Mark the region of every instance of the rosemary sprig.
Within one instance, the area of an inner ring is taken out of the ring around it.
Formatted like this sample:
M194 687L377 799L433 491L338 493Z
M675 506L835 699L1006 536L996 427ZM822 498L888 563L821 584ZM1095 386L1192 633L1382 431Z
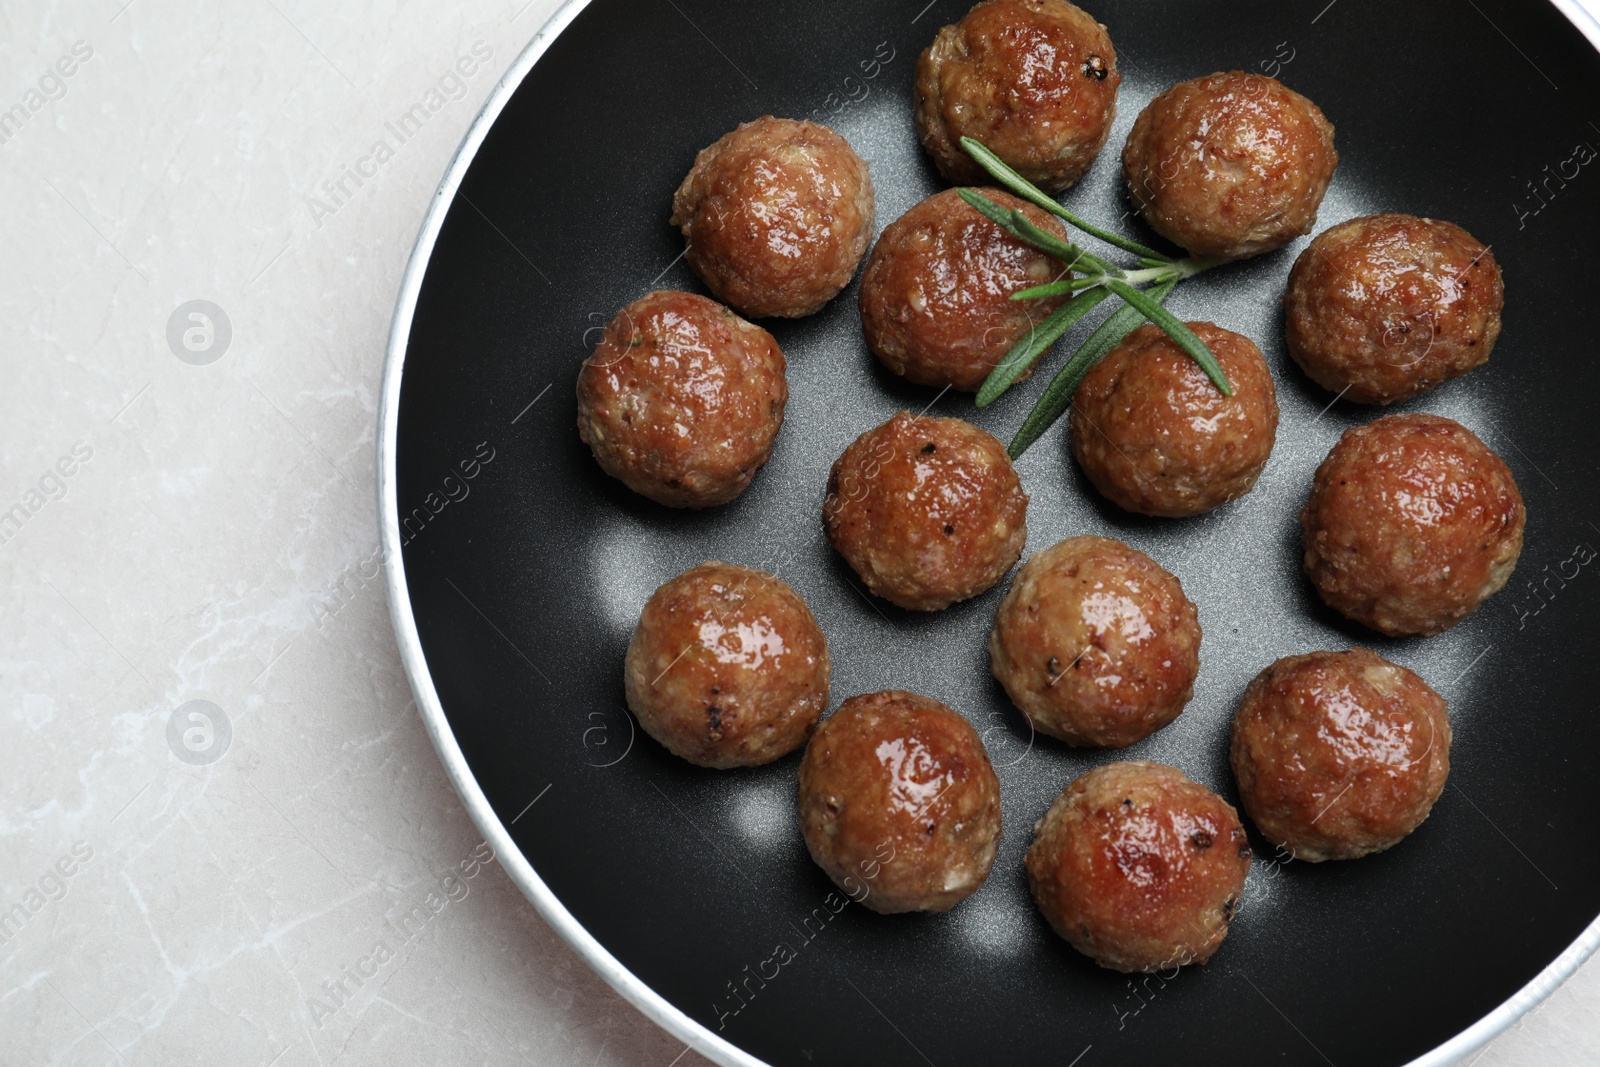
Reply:
M1233 396L1228 378L1208 346L1185 324L1161 305L1178 283L1217 264L1203 257L1170 258L1140 243L1091 224L1064 208L975 140L962 137L962 146L989 174L1020 197L1065 220L1070 226L1138 257L1136 268L1123 268L1039 227L1020 211L1003 207L971 188L957 190L963 201L1017 239L1055 258L1082 276L1064 278L1010 294L1013 301L1074 297L1029 330L994 367L978 392L976 403L981 407L991 404L1010 388L1057 340L1096 306L1113 295L1125 303L1099 326L1054 377L1008 447L1013 458L1018 457L1071 406L1072 397L1086 372L1145 318L1167 333L1202 369L1223 396Z

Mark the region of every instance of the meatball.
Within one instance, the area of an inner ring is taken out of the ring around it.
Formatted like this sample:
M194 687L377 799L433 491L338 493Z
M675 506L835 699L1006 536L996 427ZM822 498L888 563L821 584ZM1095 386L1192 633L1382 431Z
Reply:
M830 660L824 635L804 601L785 582L760 570L712 561L692 568L658 588L644 607L628 648L625 666L625 700L645 731L670 751L695 764L719 769L768 763L800 747L828 704Z
M1107 763L1072 780L1039 822L1025 860L1029 881L1040 911L1058 934L1102 966L1122 972L1150 972L1208 960L1226 936L1250 868L1251 852L1235 809L1222 798L1173 767L1145 761Z
M1003 444L987 432L960 419L917 416L902 412L853 441L832 467L823 507L823 520L831 542L873 592L909 610L936 611L993 587L1019 558L1026 541L1025 515L1028 499Z
M1319 207L1338 162L1333 127L1314 103L1272 78L1236 70L1182 82L1154 98L1137 119L1123 150L1123 169L1132 199L1153 230L1196 255L1230 261L1270 251L1311 230Z
M1314 862L1354 858L1387 849L1418 828L1444 789L1449 770L1450 724L1445 700L1412 672L1364 648L1284 657L1261 672L1248 686L1234 718L1230 756L1243 808L1266 838L1291 850L1292 858Z
M1322 386L1356 402L1386 404L1420 394L1487 361L1500 332L1504 293L1500 268L1490 250L1453 223L1399 214L1384 214L1350 220L1320 233L1296 259L1284 300L1286 341L1290 355L1307 375Z
M979 735L963 717L937 701L908 692L886 691L849 698L819 727L808 746L799 771L800 824L810 855L835 883L868 908L880 913L948 910L982 886L992 866L1002 829L999 784Z
M1451 419L1423 414L1396 414L1347 430L1317 470L1310 498L1301 512L1305 571L1327 604L1344 615L1388 636L1435 635L1456 624L1506 583L1520 554L1526 515L1521 496L1508 466L1469 430Z
M799 317L815 313L849 283L866 250L874 225L874 192L867 165L840 134L814 122L763 117L740 126L700 152L674 198L671 224L680 228L687 242L687 261L717 297L752 317Z
M925 199L885 229L867 262L860 292L860 310L865 337L872 351L887 368L917 384L976 391L996 364L1036 324L1067 300L1066 296L1023 302L1009 299L1011 293L1071 275L1057 260L1013 238L962 200L956 190L947 190ZM1066 230L1054 216L1000 189L985 188L980 191L1003 208L1019 210L1041 228L1066 240Z
M1134 331L1086 374L1073 401L1069 425L1073 451L1085 475L1104 496L1126 510L1154 516L1185 517L1208 511L1248 493L1267 463L1274 444L1279 415L1272 375L1258 347L1248 338L1208 323L1192 322L1187 325L1212 349L1234 392L1226 397L1192 358L1158 327L1148 324Z
M1029 557L999 606L989 641L991 671L1036 730L1075 745L1118 747L1132 744L1172 721L1190 700L1198 671L1201 634L1195 606L1186 598L1178 579L1145 554L1116 540L1080 535Z
M623 308L606 327L594 352L584 363L577 378L578 430L603 470L635 491L667 506L700 508L724 503L738 496L768 458L782 422L788 393L785 356L770 334L709 299L690 293L655 291Z
M919 58L916 75L916 120L922 142L943 175L954 184L971 184L986 180L986 173L961 148L961 137L975 138L1044 191L1059 192L1071 186L1087 171L1105 143L1115 116L1117 90L1121 80L1116 54L1105 28L1080 8L1063 0L986 0L973 7L959 23L944 27Z

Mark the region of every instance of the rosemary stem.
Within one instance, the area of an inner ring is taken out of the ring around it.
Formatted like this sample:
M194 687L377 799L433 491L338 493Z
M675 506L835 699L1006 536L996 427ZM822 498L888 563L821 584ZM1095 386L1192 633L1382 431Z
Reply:
M1178 260L1174 264L1178 271L1179 280L1190 278L1221 264L1223 261L1208 257L1194 256Z
M1127 271L1122 279L1131 285L1138 286L1157 283L1171 279L1177 279L1183 277L1171 266L1153 267Z
M1132 285L1139 286L1159 283L1170 279L1180 281L1193 277L1217 265L1217 261L1200 257L1189 257L1171 263L1123 272L1122 280Z

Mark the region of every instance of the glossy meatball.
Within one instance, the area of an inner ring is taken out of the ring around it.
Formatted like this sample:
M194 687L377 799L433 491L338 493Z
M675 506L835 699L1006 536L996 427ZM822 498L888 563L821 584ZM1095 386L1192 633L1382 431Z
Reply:
M923 144L944 176L953 183L970 185L986 180L986 174L961 147L961 137L975 138L1043 190L1056 193L1071 186L1088 170L1107 139L1115 114L1117 90L1121 80L1115 51L1103 25L1067 0L985 0L973 7L959 23L944 27L920 57L916 77L916 121Z
M1011 347L1068 298L1060 297L1034 301L1012 301L1009 294L1070 275L1061 262L1013 238L962 200L956 190L946 190L922 201L884 230L869 258L860 291L860 311L867 344L884 366L918 384L975 391ZM1004 208L1020 210L1041 228L1066 239L1065 229L1055 217L1005 191L986 187L979 191Z
M1267 463L1274 444L1279 415L1273 379L1259 348L1247 338L1209 323L1192 322L1187 325L1212 349L1234 392L1225 397L1194 360L1156 326L1148 324L1131 333L1085 376L1074 398L1070 419L1072 450L1086 476L1104 496L1126 510L1154 516L1185 517L1208 511L1248 493Z
M716 296L752 317L800 317L817 311L849 283L870 241L874 222L874 193L867 165L840 134L813 122L764 117L741 125L698 154L693 167L675 194L671 224L680 227L687 242L687 260Z
M1244 809L1266 839L1288 848L1295 859L1317 862L1358 857L1389 848L1422 824L1444 788L1448 774L1451 731L1445 700L1414 673L1362 648L1343 652L1319 652L1282 658L1259 674L1247 688L1234 719L1230 757Z
M768 458L783 419L787 396L785 356L770 334L709 299L686 292L655 291L623 308L605 328L600 342L577 376L578 429L604 471L650 499L674 507L708 507L737 497Z
M1106 764L1073 779L1039 822L1025 860L1032 892L1042 914L1058 934L1102 966L1122 972L1150 972L1208 960L1221 943L1238 908L1252 856L1236 811L1225 800L1170 766L1138 760Z
M1388 636L1436 635L1456 624L1507 582L1521 550L1526 516L1522 499L1508 466L1463 425L1447 418L1422 414L1396 414L1347 430L1317 470L1309 501L1301 512L1305 571L1329 607Z
M1420 394L1487 361L1500 331L1504 292L1500 269L1490 250L1453 223L1398 214L1385 214L1350 220L1322 232L1301 254L1293 267L1285 300L1285 332L1289 353L1312 380L1354 402L1386 404Z
M1096 536L1073 537L1028 558L1000 604L989 641L991 672L1038 731L1076 745L1118 747L1132 744L1172 721L1189 701L1198 671L1201 631L1194 605L1186 598L1178 579L1145 554L1118 541Z
M646 732L672 752L697 765L716 768L762 765L801 746L828 704L830 662L825 637L804 601L784 581L756 569L709 561L687 571L658 588L644 608L629 645L625 665L626 702Z
M850 896L876 912L946 911L981 887L993 863L1001 833L1000 786L979 735L963 717L937 701L908 692L886 691L849 698L819 727L808 746L799 773L801 828L812 859Z
M1267 252L1309 232L1338 161L1332 126L1313 102L1264 75L1234 71L1182 82L1154 98L1137 119L1123 151L1123 170L1132 198L1153 230L1196 255L1231 260Z
M983 592L999 581L1020 556L1026 541L1025 515L1028 499L1003 445L989 433L960 419L917 416L902 412L854 441L833 465L823 506L824 523L831 541L871 591L908 610L935 611Z

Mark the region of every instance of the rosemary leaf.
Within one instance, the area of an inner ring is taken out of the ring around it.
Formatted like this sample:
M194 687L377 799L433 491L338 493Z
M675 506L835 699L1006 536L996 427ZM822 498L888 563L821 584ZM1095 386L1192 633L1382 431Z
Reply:
M1119 280L1107 279L1105 286L1165 332L1196 361L1223 395L1231 397L1233 392L1225 373L1209 348L1189 327L1146 294Z
M980 389L975 401L977 406L985 407L1002 395L1041 354L1094 307L1106 298L1108 292L1103 288L1097 288L1074 299L1053 312L1041 322L1033 326L1028 335L1014 345L990 373Z
M1009 300L1022 301L1050 298L1100 286L1104 280L1101 276L1066 279L1043 284L1018 291L1011 294Z
M1009 231L1011 227L1009 210L1004 209L973 189L963 187L957 189L958 195L968 204L993 222Z
M1138 309L1125 304L1106 319L1059 370L1019 429L1008 448L1008 453L1015 460L1067 411L1083 378L1093 366L1146 318ZM1169 295L1178 282L1171 278L1139 294L1157 306ZM1074 304L1091 294L1073 300Z
M980 142L964 136L960 142L970 156L992 176L1019 196L1056 215L1081 230L1107 243L1139 256L1155 261L1147 265L1171 263L1171 258L1138 242L1092 225L1066 209L1019 174Z
M1066 261L1069 268L1087 269L1099 274L1121 277L1125 274L1121 269L1040 228L1021 212L1014 209L1010 213L1012 226L1023 239L1044 250L1058 249L1051 254ZM1072 259L1066 260L1065 252L1075 253Z
M1091 258L1079 248L1041 230L1016 212L999 206L973 189L961 188L956 191L964 201L1007 233L1034 248L1063 261L1070 267L1080 261ZM1029 229L1020 228L1015 221L1019 217Z

